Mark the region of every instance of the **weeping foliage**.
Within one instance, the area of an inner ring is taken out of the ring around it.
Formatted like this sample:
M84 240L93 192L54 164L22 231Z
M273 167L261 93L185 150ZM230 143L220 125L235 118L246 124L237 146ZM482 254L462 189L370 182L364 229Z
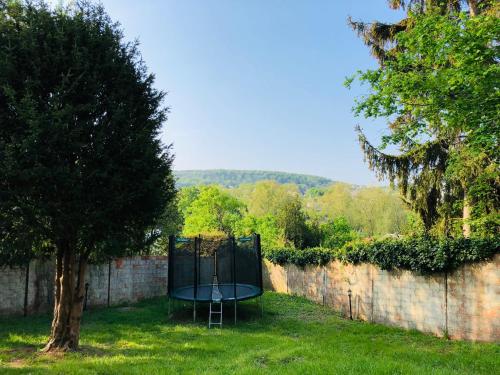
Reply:
M370 49L371 54L381 62L383 62L386 57L386 50L392 46L395 40L395 36L406 29L406 20L402 20L401 22L394 24L390 24L379 22L367 23L355 21L349 16L348 21L349 25Z
M359 127L357 127L358 137L361 147L370 168L376 172L379 178L388 178L392 185L398 185L403 200L410 208L419 214L423 221L425 227L428 231L437 221L449 203L458 200L461 193L444 181L448 157L449 146L443 141L436 141L423 144L403 154L395 156L384 153L379 150L370 143ZM448 218L449 212L443 213Z
M387 51L396 48L395 40L398 33L403 32L410 26L407 18L393 24L376 21L370 23L359 21L354 21L350 16L347 23L357 34L370 49L371 54L381 63L387 58ZM388 4L391 9L402 9L415 14L421 14L430 11L438 12L440 14L457 13L466 8L473 15L485 12L499 12L499 6L497 2L493 0L388 0Z

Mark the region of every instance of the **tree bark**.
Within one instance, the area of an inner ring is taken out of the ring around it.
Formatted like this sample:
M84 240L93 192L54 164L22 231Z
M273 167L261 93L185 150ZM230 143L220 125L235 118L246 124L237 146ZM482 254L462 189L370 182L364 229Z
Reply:
M50 337L43 351L47 352L54 351L73 351L78 349L80 332L80 324L83 310L84 292L84 278L87 260L85 255L81 255L77 263L75 251L69 242L62 242L58 247L56 269L54 313L52 324Z
M478 15L478 9L477 0L468 0L469 9L469 13L471 17L474 17Z

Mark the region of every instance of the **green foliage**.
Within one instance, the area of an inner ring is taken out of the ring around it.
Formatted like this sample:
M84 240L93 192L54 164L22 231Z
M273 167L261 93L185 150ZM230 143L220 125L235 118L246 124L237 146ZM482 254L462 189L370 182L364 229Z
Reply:
M189 207L198 197L200 193L200 188L196 186L190 186L192 187L187 187L183 188L179 191L178 198L178 208L182 215L186 216L185 215Z
M163 105L164 93L154 89L154 78L144 66L136 44L125 43L121 29L109 19L102 7L80 2L67 11L52 11L42 2L0 1L0 261L10 263L25 263L30 258L46 251L52 254L64 252L64 256L95 259L140 251L155 236L149 236L151 228L155 228L167 202L173 199L175 192L171 169L170 149L159 142L158 135L168 111Z
M309 216L306 211L306 214L307 219L305 223L306 225L305 231L304 235L303 248L317 247L321 245L321 243L324 238L324 234L321 229L321 223L318 218Z
M401 239L387 239L365 242L359 241L348 244L342 249L342 259L354 264L364 262L374 264L385 270L404 269L426 274L428 273L452 271L463 264L484 261L492 258L495 254L499 253L500 243L499 239L467 239L463 238L453 239L439 239L426 236Z
M453 221L462 215L463 206L472 206L472 220L465 219L463 224L471 224L475 232L490 235L498 234L500 198L498 150L498 115L500 110L498 96L498 83L500 76L498 36L500 29L500 18L486 13L472 16L429 6L426 12L410 13L391 38L391 47L383 52L383 63L379 68L358 73L360 81L369 85L371 92L356 102L355 113L370 118L382 117L390 120L389 133L383 137L380 149L374 147L360 130L360 142L371 168L398 185L405 200L420 215L427 230L438 224L445 234L450 234ZM381 152L388 145L396 146L400 152L395 156ZM480 10L488 10L490 3Z
M314 221L309 220L302 208L302 200L296 188L271 182L261 182L253 186L245 186L242 193L241 189L227 191L221 187L211 186L187 187L180 190L178 206L184 221L183 231L184 235L209 234L246 235L253 233L260 233L263 248L268 248L284 246L302 247L319 245L321 235L318 224ZM245 194L252 209L247 209L247 205L241 200L234 196Z
M258 233L261 237L261 243L262 249L268 249L282 247L285 245L283 230L279 227L275 217L269 214L261 217L256 217L252 215L247 215L242 218L235 231L236 236L247 236L253 233Z
M242 213L244 206L240 201L228 193L215 186L202 186L194 199L185 210L185 218L183 232L184 235L189 236L201 234L220 234L233 235L237 226L243 215ZM188 197L193 198L191 190Z
M426 236L401 239L389 238L369 241L365 240L353 241L337 249L315 248L300 250L288 248L273 249L265 252L265 257L274 263L281 264L294 264L302 267L308 264L316 265L325 264L335 259L354 264L369 263L376 265L385 270L409 270L424 274L453 271L463 264L485 261L491 259L494 255L499 253L500 243L499 239L467 239L463 238L453 239L441 239Z
M321 246L327 248L341 248L345 244L357 238L358 236L356 232L352 228L344 217L339 217L335 219L322 224L320 228L322 241L321 242Z
M184 171L175 171L177 187L182 187L196 185L209 185L214 184L223 186L229 188L234 188L244 184L253 184L261 180L271 181L275 181L280 184L293 184L297 185L301 192L305 192L309 188L325 186L331 184L332 180L322 177L314 176L290 173L270 171L234 170L186 170Z
M422 221L420 217L414 212L409 211L407 214L406 224L403 230L402 234L406 236L421 236L425 234L425 229ZM440 231L438 234L442 233Z
M182 188L179 193L179 208L184 224L182 232L186 235L196 235L200 233L209 234L222 234L240 236L245 236L254 233L260 233L262 248L268 248L284 246L285 242L284 230L278 224L276 216L266 212L271 210L260 209L261 216L249 213L244 202L235 196L241 195L241 191L237 192L231 189L230 193L221 187L213 186L194 186ZM265 200L267 195L260 197L252 192L251 195L256 197L256 205ZM270 208L279 204L269 202ZM271 209L275 214L278 209Z
M224 232L236 235L261 234L262 244L265 249L289 246L297 248L314 247L329 241L331 246L351 240L359 235L377 235L391 233L400 233L406 230L408 212L404 207L394 191L384 188L356 188L346 184L335 184L325 188L315 188L314 192L301 195L297 186L292 184L279 184L274 181L260 181L255 184L245 184L233 189L211 186L212 195L204 197L203 209L191 207L199 199L201 192L206 190L207 186L191 186L180 189L177 203L184 226L184 232L193 235L203 232L207 234L211 232L221 234L223 224L216 224L215 206L219 206L221 218L224 205L220 200L223 195L234 206L230 210L236 209ZM351 228L344 233L340 234L346 224ZM175 219L174 223L170 223L169 228L175 227ZM227 194L231 194L234 199L229 199ZM335 231L335 239L331 238ZM333 225L337 220L339 225Z
M280 184L275 181L259 181L254 184L245 184L229 191L240 199L246 204L249 214L257 216L263 216L268 214L275 215L291 200L297 199L300 195L298 186L294 184Z
M407 216L408 212L397 193L392 189L377 187L354 187L347 184L337 183L325 188L321 188L321 192L316 191L312 194L306 194L304 198L304 204L307 214L312 217L318 217L321 223L333 220L339 217L345 218L350 226L362 236L384 235L389 233L398 234L404 232L407 222Z
M156 226L152 228L149 235L152 240L148 241L151 245L143 251L144 254L153 255L162 255L167 253L168 249L169 235L177 235L182 232L183 220L182 214L178 207L179 203L179 196L177 195L172 201L167 204L162 215L158 221Z
M309 265L324 265L333 260L336 259L336 252L332 249L320 247L315 247L313 248L298 249L288 248L281 248L271 249L264 251L264 257L274 263L282 265L287 264L293 264L302 267Z
M281 202L276 214L276 220L277 224L283 231L285 244L291 246L298 248L302 248L306 244L308 233L308 227L306 223L307 218L302 208L301 198L297 196L293 197L293 196Z

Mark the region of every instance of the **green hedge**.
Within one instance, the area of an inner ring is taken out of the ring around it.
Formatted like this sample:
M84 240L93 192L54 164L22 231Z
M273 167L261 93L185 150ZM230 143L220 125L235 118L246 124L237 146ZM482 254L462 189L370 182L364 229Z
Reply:
M464 264L488 260L498 253L500 248L500 238L492 239L438 239L430 237L415 237L402 239L386 239L367 241L355 241L347 244L340 249L311 248L302 250L292 249L273 249L265 252L264 256L275 264L294 264L302 267L309 264L314 265L323 265L334 259L353 264L366 263L374 264L385 270L404 269L426 274L440 272L451 271Z
M330 261L336 259L336 254L335 250L318 247L313 248L308 248L299 250L291 248L281 248L264 251L264 257L276 264L284 265L285 264L294 264L303 267L307 265L325 265Z

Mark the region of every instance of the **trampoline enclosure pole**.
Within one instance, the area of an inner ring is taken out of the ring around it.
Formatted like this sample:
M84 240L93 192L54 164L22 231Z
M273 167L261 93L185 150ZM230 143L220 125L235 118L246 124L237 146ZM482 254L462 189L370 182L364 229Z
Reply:
M260 234L255 234L254 237L254 244L257 255L257 262L259 282L260 292L263 293L263 289L262 270L262 260L261 245L261 241Z
M233 272L233 282L234 302L234 322L236 325L237 317L237 299L236 272L236 242L234 237L231 237L230 242L231 242L233 258L233 266L232 264Z
M199 254L199 250L201 239L199 236L195 238L194 249L194 255L193 284L194 295L193 306L193 320L195 323L196 319L196 304L197 296L198 274L198 261L197 257Z
M168 250L168 266L167 273L168 271L167 288L167 294L170 298L171 295L171 291L173 286L173 254L174 254L176 237L174 235L170 235L169 237Z

